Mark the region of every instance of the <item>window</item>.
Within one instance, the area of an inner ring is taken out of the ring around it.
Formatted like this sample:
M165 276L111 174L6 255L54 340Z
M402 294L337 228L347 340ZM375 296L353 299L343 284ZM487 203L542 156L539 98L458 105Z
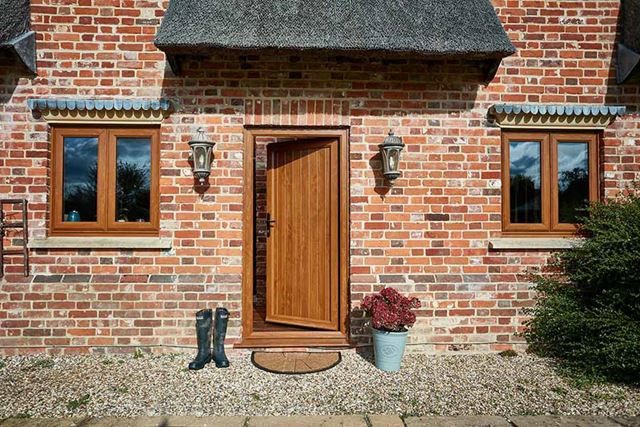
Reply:
M159 173L159 128L132 128L54 127L53 132L51 227L51 235L157 235L159 227L158 177Z
M502 183L503 187L502 200L503 233L508 234L570 234L576 231L580 216L584 215L590 202L598 199L597 144L597 135L593 133L543 133L525 132L517 133L503 132Z

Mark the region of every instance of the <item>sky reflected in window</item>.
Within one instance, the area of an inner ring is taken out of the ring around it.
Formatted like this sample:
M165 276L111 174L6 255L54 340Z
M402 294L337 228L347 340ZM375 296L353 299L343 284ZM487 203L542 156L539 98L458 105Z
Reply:
M116 222L150 222L151 150L151 140L147 138L125 138L119 137L116 149L117 154L116 207Z
M541 158L540 143L536 141L509 142L510 162L510 219L511 223L541 223L542 219L541 202Z
M585 215L589 202L588 148L588 143L584 142L560 142L557 144L558 172L558 211L560 223L575 223L579 222L581 216Z
M63 221L75 222L80 221L93 222L97 221L97 176L98 154L98 137L64 137L63 142Z

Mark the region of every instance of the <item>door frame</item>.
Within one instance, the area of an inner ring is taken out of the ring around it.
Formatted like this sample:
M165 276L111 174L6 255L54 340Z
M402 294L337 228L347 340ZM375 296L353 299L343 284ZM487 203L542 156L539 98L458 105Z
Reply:
M242 280L242 338L234 347L244 348L267 347L302 347L306 346L339 347L349 346L349 187L349 127L272 126L244 125L243 177L243 223ZM254 213L255 195L254 175L255 161L255 144L258 137L277 137L304 140L329 137L338 139L339 193L338 219L339 243L339 331L253 331L253 303L255 260L255 217Z

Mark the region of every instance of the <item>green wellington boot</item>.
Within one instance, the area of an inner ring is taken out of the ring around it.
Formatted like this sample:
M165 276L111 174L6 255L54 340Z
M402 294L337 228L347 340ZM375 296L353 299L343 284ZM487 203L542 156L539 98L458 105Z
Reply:
M211 309L204 309L196 312L196 327L198 350L196 357L193 361L189 363L188 368L191 370L197 370L201 369L212 360L212 354L211 350L212 342L212 316L213 314Z
M221 368L229 367L229 362L225 354L224 345L228 322L229 314L228 310L225 308L216 308L215 314L214 337L214 348L213 359L215 362L216 367Z

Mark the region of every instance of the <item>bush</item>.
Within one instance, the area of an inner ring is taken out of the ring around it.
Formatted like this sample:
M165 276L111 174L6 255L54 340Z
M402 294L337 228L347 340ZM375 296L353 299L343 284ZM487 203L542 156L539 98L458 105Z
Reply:
M533 317L525 323L526 327L524 334L533 352L558 358L563 366L576 373L616 381L636 383L640 381L640 198L632 196L622 200L596 204L590 208L581 230L587 239L583 246L559 254L553 264L558 273L551 275L538 275L533 278L538 292L536 304L531 311Z

